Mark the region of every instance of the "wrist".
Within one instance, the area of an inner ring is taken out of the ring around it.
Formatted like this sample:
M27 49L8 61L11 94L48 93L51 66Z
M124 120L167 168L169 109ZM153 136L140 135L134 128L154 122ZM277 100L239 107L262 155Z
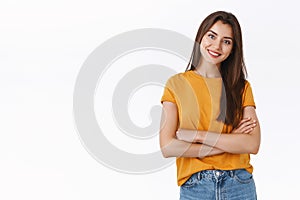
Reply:
M203 131L197 130L196 135L196 142L201 143L203 143L204 139L204 136L205 132Z

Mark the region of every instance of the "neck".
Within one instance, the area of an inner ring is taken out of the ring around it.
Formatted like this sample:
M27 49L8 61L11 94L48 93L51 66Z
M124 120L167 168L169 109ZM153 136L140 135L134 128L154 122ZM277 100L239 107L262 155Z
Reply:
M202 76L209 78L212 78L221 77L220 68L220 63L219 65L215 65L210 63L205 63L200 61L198 66L196 67L195 71Z

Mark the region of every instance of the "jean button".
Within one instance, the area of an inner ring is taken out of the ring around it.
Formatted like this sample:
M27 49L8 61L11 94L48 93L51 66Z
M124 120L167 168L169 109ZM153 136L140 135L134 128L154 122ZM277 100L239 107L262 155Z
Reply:
M218 170L216 173L216 176L219 176L220 174L220 172Z

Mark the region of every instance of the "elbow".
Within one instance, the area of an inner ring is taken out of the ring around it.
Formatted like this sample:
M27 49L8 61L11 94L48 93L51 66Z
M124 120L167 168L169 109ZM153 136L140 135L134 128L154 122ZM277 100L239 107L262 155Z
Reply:
M168 149L164 147L165 148L161 148L161 152L163 157L166 158L174 157Z
M250 149L249 148L249 153L252 154L256 155L257 153L258 155L259 149L259 144L257 145L252 145Z
M256 137L252 137L253 139L249 141L249 144L252 144L250 145L249 146L249 150L248 148L250 154L254 154L254 155L258 154L260 146L260 137L254 136Z
M168 138L164 140L160 140L160 150L163 157L166 158L174 157L174 147L171 146L173 146L172 143L173 139Z
M162 156L165 158L169 158L170 156L166 150L162 149L161 150Z
M161 153L164 158L169 158L170 156L169 152L167 148L167 145L161 141L160 142L160 149Z
M173 157L169 154L165 153L162 152L162 154L164 158L168 158Z
M253 150L249 153L255 155L258 153L258 148L257 150Z

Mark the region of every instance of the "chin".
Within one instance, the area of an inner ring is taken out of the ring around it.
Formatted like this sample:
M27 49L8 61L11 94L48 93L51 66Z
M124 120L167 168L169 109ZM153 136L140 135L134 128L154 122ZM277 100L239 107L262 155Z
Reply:
M217 65L216 66L220 65L222 61L221 62L219 61L211 61L209 62L213 65Z

